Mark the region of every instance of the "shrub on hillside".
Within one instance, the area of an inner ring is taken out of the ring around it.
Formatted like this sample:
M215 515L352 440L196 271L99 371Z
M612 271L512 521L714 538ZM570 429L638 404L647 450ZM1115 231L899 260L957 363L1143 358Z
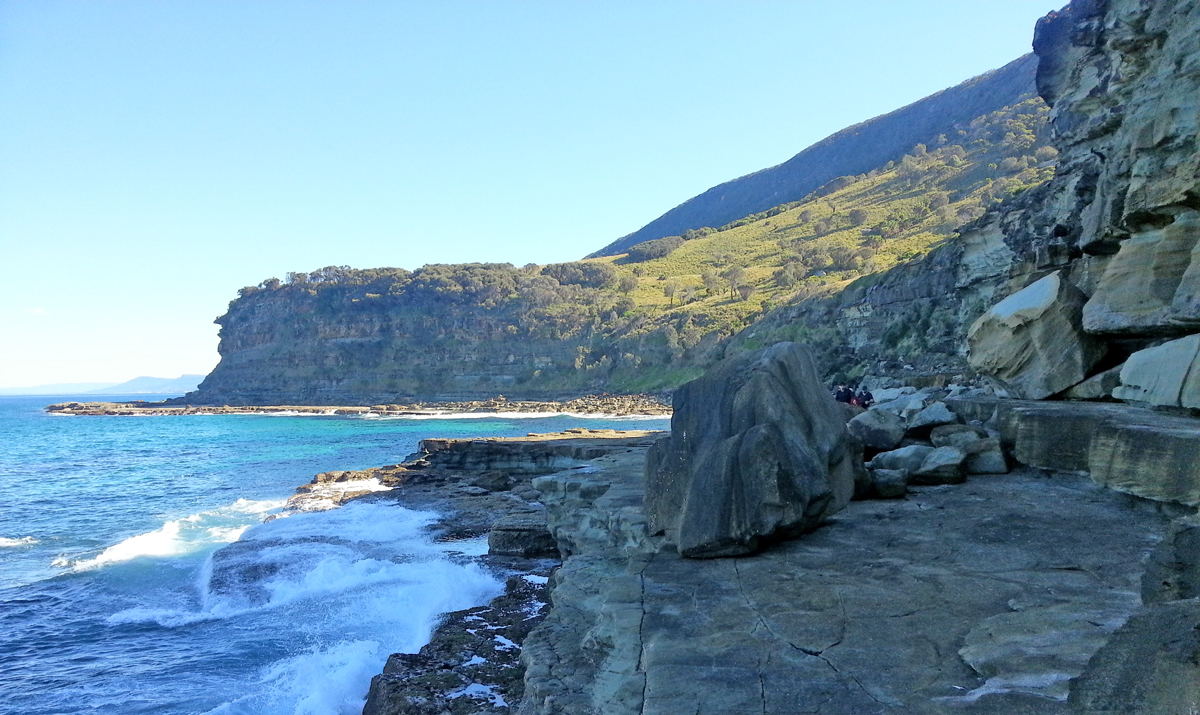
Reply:
M679 236L671 236L635 244L628 250L628 260L632 262L643 262L667 256L684 243L683 238Z
M613 286L617 280L617 271L612 265L605 263L577 262L550 264L542 268L541 273L555 279L562 285L578 285L591 288L605 288Z

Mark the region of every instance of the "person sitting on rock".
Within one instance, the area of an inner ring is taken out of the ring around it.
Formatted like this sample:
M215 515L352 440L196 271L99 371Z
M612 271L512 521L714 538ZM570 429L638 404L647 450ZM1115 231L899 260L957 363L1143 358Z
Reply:
M835 392L835 401L846 403L851 403L853 398L853 390L845 385L839 385Z
M855 396L855 404L865 409L870 407L874 403L874 399L872 393L864 387L860 387L859 391Z

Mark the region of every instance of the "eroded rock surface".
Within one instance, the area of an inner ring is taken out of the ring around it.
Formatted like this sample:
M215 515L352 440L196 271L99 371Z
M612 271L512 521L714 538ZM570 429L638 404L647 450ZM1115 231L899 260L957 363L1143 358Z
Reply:
M552 613L525 642L526 696L518 712L527 715L727 713L1068 713L1067 684L1139 606L1144 564L1171 520L1152 504L1098 487L1085 477L1021 471L951 486L917 487L903 500L853 502L816 531L749 558L683 560L647 530L639 508L640 477L622 454L593 461L595 472L538 477L555 535L567 547L567 560L553 578Z

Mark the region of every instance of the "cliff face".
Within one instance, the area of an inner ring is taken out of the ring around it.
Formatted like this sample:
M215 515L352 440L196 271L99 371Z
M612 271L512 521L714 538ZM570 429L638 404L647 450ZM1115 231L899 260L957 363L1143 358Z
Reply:
M730 342L733 351L783 338L815 337L848 376L871 373L939 381L968 373L966 330L989 306L1056 270L1085 294L1082 329L1105 342L1109 352L1093 373L1118 365L1134 351L1200 328L1200 264L1195 257L1200 234L1200 45L1200 4L1184 1L1107 0L1075 3L1039 21L1035 34L1038 92L1050 104L1054 146L1060 151L1054 179L1015 198L963 228L960 235L918 262L861 280L839 294L784 307Z
M915 145L947 133L977 117L1013 104L1033 90L1036 61L1032 55L1026 55L1001 68L932 95L900 109L842 130L809 147L782 164L718 185L678 206L643 227L596 252L594 256L617 255L638 243L708 226L713 227L801 198L837 177L864 173L900 158Z
M586 346L598 332L602 313L612 310L617 294L558 281L507 265L467 264L456 266L430 266L413 273L404 270L354 271L335 269L259 289L246 289L219 320L221 363L187 399L197 404L381 404L415 397L452 399L517 392L553 396L553 377L561 371L575 378L574 360L581 345ZM522 384L536 377L542 390L522 389Z

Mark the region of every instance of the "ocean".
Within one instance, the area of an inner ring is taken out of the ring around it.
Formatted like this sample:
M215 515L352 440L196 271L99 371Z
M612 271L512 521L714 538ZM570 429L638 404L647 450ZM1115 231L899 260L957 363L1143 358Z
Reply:
M104 713L327 715L361 712L369 681L393 652L416 652L427 640L440 614L481 604L502 592L502 582L477 564L485 540L435 544L424 532L435 515L388 504L363 503L272 519L295 489L321 471L359 469L401 462L424 437L513 436L575 427L667 429L668 419L466 416L426 419L277 415L213 415L130 417L74 417L45 414L44 404L81 397L0 397L0 714Z

